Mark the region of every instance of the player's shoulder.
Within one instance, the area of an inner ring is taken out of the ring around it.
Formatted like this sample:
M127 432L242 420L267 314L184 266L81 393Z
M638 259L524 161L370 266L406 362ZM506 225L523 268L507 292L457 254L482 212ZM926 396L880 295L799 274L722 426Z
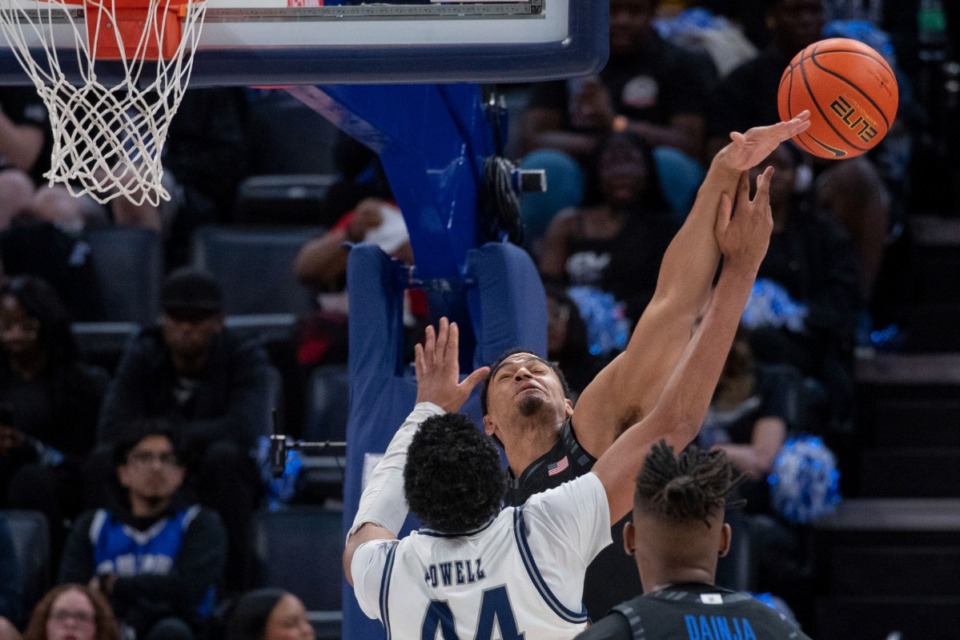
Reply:
M602 483L594 473L589 471L577 477L530 497L522 507L525 514L534 514L542 512L552 513L558 510L567 510L577 506L583 506L585 501L601 501L605 503L606 495Z

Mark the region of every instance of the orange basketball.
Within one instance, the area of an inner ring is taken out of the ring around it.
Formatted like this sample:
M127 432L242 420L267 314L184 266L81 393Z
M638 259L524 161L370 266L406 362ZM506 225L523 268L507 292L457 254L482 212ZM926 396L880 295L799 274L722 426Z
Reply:
M892 69L880 54L870 47L858 41L844 38L831 38L811 44L795 56L783 74L778 91L778 108L781 119L788 120L807 108L811 113L811 126L793 140L810 154L829 159L844 159L858 156L875 147L892 126L898 107L898 86Z

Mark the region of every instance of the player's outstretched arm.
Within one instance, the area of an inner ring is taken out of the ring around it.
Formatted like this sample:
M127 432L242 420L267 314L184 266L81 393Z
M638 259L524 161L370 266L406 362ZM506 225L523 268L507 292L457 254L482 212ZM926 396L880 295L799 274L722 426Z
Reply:
M354 522L348 534L343 555L343 567L348 582L353 585L351 564L356 549L366 542L379 539L395 539L406 517L408 509L403 489L403 478L407 449L420 424L429 417L459 410L472 391L489 373L489 367L483 367L470 374L463 382L459 382L459 335L456 323L449 323L447 318L441 318L436 332L431 325L426 328L424 342L415 346L415 369L418 385L416 406L392 439L383 457L375 468L363 492Z
M691 337L697 319L709 299L720 256L714 231L722 195L733 198L742 174L762 161L782 142L803 131L809 126L809 112L804 112L790 121L731 134L731 141L714 159L688 218L669 246L663 260L654 297L641 317L625 351L606 367L582 393L575 408L574 423L578 439L588 452L599 457L626 428L648 414L658 401L666 383Z
M654 443L662 439L679 451L695 438L704 418L762 259L766 253L773 224L769 204L769 183L773 169L769 168L757 179L757 192L754 200L749 200L749 184L746 175L741 178L738 190L736 211L731 219L732 199L726 194L722 195L715 226L715 236L724 257L723 270L700 327L683 350L676 366L666 382L661 399L647 416L631 427L609 447L592 469L606 489L612 523L617 521L630 511L634 490L634 480L646 455Z

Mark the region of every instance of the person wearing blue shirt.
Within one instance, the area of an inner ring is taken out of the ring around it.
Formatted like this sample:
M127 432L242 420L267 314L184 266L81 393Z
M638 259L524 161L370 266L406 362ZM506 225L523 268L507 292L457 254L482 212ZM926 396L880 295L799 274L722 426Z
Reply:
M59 582L92 584L109 598L118 618L142 640L191 640L200 634L213 609L217 586L221 583L227 555L226 533L218 515L213 511L191 503L180 492L187 472L177 447L177 435L161 420L141 420L133 425L136 436L117 445L114 454L117 481L124 490L125 504L87 512L80 517L70 533L61 563Z

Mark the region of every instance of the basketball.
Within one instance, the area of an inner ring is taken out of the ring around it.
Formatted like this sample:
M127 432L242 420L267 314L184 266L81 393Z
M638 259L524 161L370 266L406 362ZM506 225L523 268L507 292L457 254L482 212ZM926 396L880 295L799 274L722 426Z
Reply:
M867 45L853 39L833 38L813 43L797 54L782 75L778 91L778 109L781 120L789 120L805 109L811 111L811 126L793 139L800 147L818 157L838 160L859 156L876 146L886 135L893 123L898 107L898 86L892 68L879 53Z

